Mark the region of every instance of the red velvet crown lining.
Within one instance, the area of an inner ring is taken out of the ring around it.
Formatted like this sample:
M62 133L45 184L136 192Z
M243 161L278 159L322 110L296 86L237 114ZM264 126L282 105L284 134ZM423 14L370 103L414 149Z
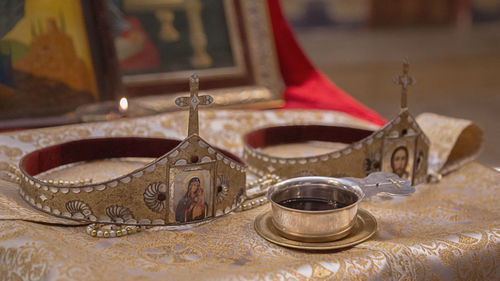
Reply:
M182 142L179 140L156 138L122 137L124 138L105 138L85 139L68 142L43 148L32 152L24 156L21 160L21 168L32 176L62 165L83 161L88 161L111 158L130 157L144 157L157 158L169 152ZM226 151L218 149L228 157L245 166L244 162L234 155Z

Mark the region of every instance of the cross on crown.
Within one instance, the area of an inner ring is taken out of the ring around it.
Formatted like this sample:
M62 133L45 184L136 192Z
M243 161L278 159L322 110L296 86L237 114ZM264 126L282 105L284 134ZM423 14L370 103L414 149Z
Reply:
M401 108L406 110L407 106L407 90L408 86L410 86L415 85L416 81L417 80L410 76L408 76L409 68L409 61L407 57L405 57L403 61L403 74L398 76L394 76L393 81L394 83L402 86L401 99Z
M198 105L208 105L213 102L213 98L209 95L198 96L199 84L199 78L197 74L193 74L189 79L190 87L190 97L178 97L175 101L176 105L180 107L189 107L189 114L188 133L188 137L194 134L199 135L198 107Z

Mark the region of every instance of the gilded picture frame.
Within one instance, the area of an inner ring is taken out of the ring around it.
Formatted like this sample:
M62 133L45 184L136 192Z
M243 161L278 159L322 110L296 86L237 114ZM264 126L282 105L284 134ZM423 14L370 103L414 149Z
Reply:
M0 130L41 127L74 123L80 121L72 112L81 105L114 99L116 90L120 84L108 18L107 8L104 1L94 0L82 1L43 0L45 1L8 1L0 5L5 25L0 28Z
M123 16L143 39L143 48L149 48L141 61L140 57L141 51L128 57L129 53L123 48L128 44L121 44L119 38L115 37L115 44L120 67L123 74L122 79L125 96L134 98L140 105L159 111L176 110L173 102L175 98L189 90L185 79L195 72L200 78L200 88L214 97L216 106L231 106L274 107L282 104L281 93L283 85L279 71L270 20L266 1L218 0L203 1L197 0L123 0L118 8L122 11ZM119 33L126 35L134 30Z

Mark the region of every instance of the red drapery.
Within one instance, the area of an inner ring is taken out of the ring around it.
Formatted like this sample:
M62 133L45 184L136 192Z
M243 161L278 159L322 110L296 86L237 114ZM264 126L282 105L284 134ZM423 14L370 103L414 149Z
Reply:
M334 110L346 113L358 118L369 121L375 124L381 125L385 124L385 120L372 110L357 101L339 88L317 69L312 64L305 55L295 39L290 27L284 17L279 4L279 0L268 0L268 3L277 51L281 74L286 85L284 92L285 105L282 107L289 109L313 109Z

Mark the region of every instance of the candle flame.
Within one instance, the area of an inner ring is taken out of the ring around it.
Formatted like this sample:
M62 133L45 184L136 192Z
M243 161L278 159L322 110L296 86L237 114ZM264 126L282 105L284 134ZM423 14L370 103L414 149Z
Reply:
M128 101L126 97L122 97L119 102L119 106L120 112L124 112L127 111L128 107Z

